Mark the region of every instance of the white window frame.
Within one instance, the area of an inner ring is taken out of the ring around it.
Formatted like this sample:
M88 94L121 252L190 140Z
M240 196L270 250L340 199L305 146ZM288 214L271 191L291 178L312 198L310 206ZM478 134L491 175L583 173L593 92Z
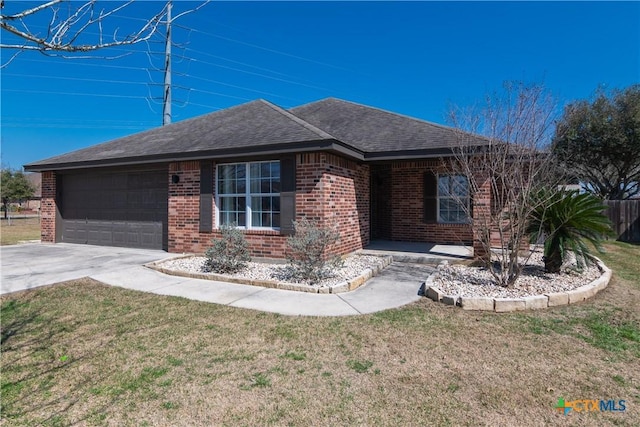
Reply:
M221 163L216 165L215 172L215 228L220 228L221 224L220 217L220 192L218 186L219 167L233 165L245 165L245 193L240 193L224 194L223 197L245 197L246 203L245 209L246 225L242 226L237 226L238 229L255 230L268 230L279 231L281 227L265 227L261 226L257 227L252 226L252 196L267 197L280 197L280 192L276 193L251 193L250 182L251 178L250 173L250 164L256 164L280 162L279 160L266 160L262 161L242 162Z
M471 197L470 194L470 187L469 180L467 176L462 174L449 173L447 174L437 174L436 189L436 195L437 222L444 224L468 224L471 222L471 218L469 217ZM459 176L465 178L467 184L467 188L466 209L464 211L466 218L460 221L444 221L441 215L440 205L441 199L445 199L453 200L457 203L461 202L455 197L449 196L445 196L440 194L440 179L444 177L456 177Z

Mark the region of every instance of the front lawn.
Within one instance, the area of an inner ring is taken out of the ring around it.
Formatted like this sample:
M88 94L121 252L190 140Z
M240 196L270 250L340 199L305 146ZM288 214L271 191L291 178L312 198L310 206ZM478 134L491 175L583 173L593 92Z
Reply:
M2 308L2 422L11 425L169 425L176 426L221 425L399 425L473 426L484 425L573 425L578 426L637 425L640 410L640 246L608 242L609 254L602 257L615 272L611 285L591 302L536 312L505 314L467 312L424 299L407 307L364 316L337 318L294 318L108 287L92 280L81 280L1 298ZM625 413L571 413L565 416L554 408L560 399L626 399Z
M40 240L40 218L13 218L10 220L0 219L0 245L9 245L16 244L22 241L35 240Z

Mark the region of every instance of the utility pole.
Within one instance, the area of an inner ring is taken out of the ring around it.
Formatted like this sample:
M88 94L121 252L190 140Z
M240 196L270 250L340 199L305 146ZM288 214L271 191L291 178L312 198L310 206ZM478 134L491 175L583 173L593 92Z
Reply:
M171 102L172 104L171 95L171 47L172 43L171 36L171 30L172 20L171 15L172 5L172 1L169 0L167 4L166 38L165 53L164 84L163 109L163 126L171 123Z

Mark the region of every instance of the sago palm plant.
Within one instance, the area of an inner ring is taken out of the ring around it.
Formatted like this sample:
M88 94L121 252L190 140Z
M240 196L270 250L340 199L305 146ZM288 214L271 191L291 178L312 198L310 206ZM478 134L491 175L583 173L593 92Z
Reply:
M574 253L578 269L591 262L591 254L588 243L592 244L598 252L603 252L601 244L603 239L612 232L610 221L602 212L606 207L600 199L590 194L580 194L576 192L552 192L548 190L537 193L533 202L536 207L533 212L528 227L532 243L544 238L544 255L545 271L558 274L569 252Z

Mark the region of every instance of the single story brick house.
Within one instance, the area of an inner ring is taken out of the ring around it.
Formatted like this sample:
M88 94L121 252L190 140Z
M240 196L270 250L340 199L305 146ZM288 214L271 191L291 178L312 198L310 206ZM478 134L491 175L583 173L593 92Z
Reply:
M292 220L303 217L338 226L341 238L334 252L344 254L366 247L372 239L457 244L474 242L473 221L466 215L461 203L471 203L474 214L490 204L490 192L482 188L470 198L466 177L450 173L446 166L457 143L457 130L421 120L334 98L329 98L286 110L262 99L25 165L26 171L42 172L42 241L163 249L172 252L204 252L221 224L234 222L244 230L253 257L284 257L286 237L293 232Z

